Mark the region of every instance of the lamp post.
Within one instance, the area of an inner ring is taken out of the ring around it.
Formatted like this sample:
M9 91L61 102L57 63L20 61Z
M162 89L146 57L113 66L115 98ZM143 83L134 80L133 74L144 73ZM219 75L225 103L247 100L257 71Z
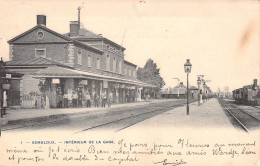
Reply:
M179 98L179 82L180 82L179 78L171 78L173 79L177 79L178 81L178 93L177 91L178 95L177 93L178 96L178 100Z
M0 106L1 112L1 118L3 117L4 111L3 113L4 107L3 108L4 101L4 90L8 89L9 88L11 87L7 84L9 83L6 83L5 79L6 75L5 68L4 66L6 65L1 56L0 65L0 85L1 89L0 92L0 104L1 108Z
M198 80L197 81L199 94L198 95L198 106L200 106L200 98L201 100L200 94L201 96L200 92L200 88L201 80L199 76L198 75Z
M189 115L189 83L188 78L189 74L191 71L192 64L190 63L190 59L187 59L186 63L184 65L185 72L187 73L187 113L186 111L187 115Z

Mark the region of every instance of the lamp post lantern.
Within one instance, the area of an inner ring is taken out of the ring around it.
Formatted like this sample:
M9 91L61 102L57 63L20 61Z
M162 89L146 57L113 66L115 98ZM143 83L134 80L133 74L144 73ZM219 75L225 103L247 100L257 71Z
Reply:
M191 71L192 64L190 63L190 59L187 59L186 63L184 65L184 69L187 74L187 110L186 114L189 115L189 83L188 78L189 74Z

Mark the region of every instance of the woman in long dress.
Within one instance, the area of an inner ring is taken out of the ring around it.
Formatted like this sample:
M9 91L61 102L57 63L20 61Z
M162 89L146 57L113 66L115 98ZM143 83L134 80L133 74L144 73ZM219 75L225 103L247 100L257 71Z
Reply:
M203 102L202 98L202 94L200 94L200 104L201 106Z

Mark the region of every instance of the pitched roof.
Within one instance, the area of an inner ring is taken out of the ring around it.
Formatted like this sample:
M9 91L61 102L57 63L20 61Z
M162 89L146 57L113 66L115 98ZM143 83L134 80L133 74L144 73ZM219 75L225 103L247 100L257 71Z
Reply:
M126 60L124 60L124 62L130 65L137 67L138 66Z
M80 28L82 29L79 29L79 35L74 37L71 37L71 39L84 40L84 39L93 40L103 40L107 42L109 42L117 46L117 47L121 47L121 49L125 50L125 48L114 42L100 35L98 35L84 28ZM70 37L69 34L70 34L69 32L62 35L65 35L63 36Z
M98 39L102 39L103 37L92 32L84 28L80 28L82 29L79 29L79 36L75 37L78 38L89 38ZM67 32L69 33L64 34L64 36L70 37L69 34L71 33Z
M68 69L56 66L51 66L53 67L50 67L43 69L38 72L37 71L37 75L48 76L53 76L68 77L66 76L73 77L83 77L83 75L79 73L75 72L72 71L74 70L68 70Z
M194 86L190 86L189 89L192 90L198 90L198 88Z
M8 41L9 44L22 37L30 33L36 29L39 28L41 28L61 38L68 41L69 42L74 42L81 45L86 47L90 49L99 53L103 53L102 51L94 47L88 45L88 44L78 41L74 39L69 38L67 34L67 36L65 35L60 34L44 26L39 24L25 32L19 35Z
M15 37L8 41L8 43L11 43L20 38L28 34L38 28L41 28L51 33L55 34L55 35L60 37L64 39L65 40L70 41L72 40L68 37L58 33L42 25L39 24L37 25L36 26L21 34Z
M77 40L73 40L73 42L75 42L77 44L88 48L101 54L103 53L103 51L98 49L99 48L97 48L90 46L87 44L83 42Z
M33 58L25 59L18 61L10 61L6 62L6 65L9 66L22 66L26 65L37 66L55 65L69 67L71 66L68 66L62 63L48 59L41 57L36 57L38 58Z

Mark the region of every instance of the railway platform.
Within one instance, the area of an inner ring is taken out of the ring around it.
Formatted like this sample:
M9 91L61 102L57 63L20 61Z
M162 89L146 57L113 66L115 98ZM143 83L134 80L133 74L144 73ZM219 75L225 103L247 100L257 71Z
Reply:
M19 123L28 120L39 119L46 118L44 119L53 118L58 118L66 115L85 114L93 114L104 113L109 108L106 106L105 108L101 107L80 108L60 108L40 109L10 109L6 111L8 113L2 118L0 118L0 125L4 125L8 123ZM154 103L166 101L173 101L177 99L157 99L159 100L143 101L131 103L113 104L112 104L110 108L124 108L141 105L145 105L150 103Z
M211 128L218 129L218 130L227 129L235 132L236 130L225 113L222 109L220 104L216 98L213 98L208 101L207 101L200 106L199 107L197 102L195 102L190 104L189 115L186 115L186 106L178 107L164 113L151 118L139 123L136 125L132 127L132 129L143 128L148 128L145 126L149 126L151 130L155 130L164 128L166 129L170 129L171 127L175 130L179 128L181 130L185 128L187 128L193 130L194 128L199 129L203 129L207 130Z

